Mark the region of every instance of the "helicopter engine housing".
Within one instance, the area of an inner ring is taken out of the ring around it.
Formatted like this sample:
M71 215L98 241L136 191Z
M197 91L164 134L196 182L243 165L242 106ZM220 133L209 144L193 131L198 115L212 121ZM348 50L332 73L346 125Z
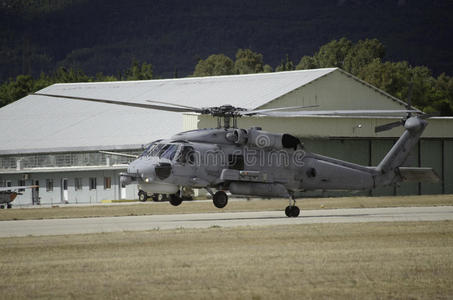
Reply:
M235 129L231 132L227 133L227 134L226 138L230 141L231 141L239 145L243 145L247 143L248 137L247 130L243 129Z
M250 128L247 133L247 145L254 147L272 149L286 149L291 148L296 149L300 143L299 139L289 134L283 133L274 133L263 131L254 128Z

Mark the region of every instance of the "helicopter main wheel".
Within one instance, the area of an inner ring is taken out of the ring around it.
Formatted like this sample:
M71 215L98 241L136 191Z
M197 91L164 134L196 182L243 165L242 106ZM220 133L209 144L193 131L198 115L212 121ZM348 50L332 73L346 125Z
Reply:
M174 206L179 206L183 201L183 199L177 195L175 194L171 194L170 197L169 202Z
M148 196L147 193L141 190L138 193L138 197L139 201L143 202L147 201Z
M298 217L300 213L300 209L296 206L287 206L285 210L285 213L287 217Z
M228 202L228 197L224 191L218 191L214 194L213 198L213 202L214 206L218 208L222 208L226 206Z

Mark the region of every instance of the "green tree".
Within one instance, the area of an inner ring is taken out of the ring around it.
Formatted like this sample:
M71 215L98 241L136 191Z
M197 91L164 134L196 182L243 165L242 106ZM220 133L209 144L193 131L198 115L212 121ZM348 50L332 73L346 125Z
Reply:
M234 64L232 60L228 57L223 54L214 54L205 59L206 60L201 59L195 67L194 71L193 76L199 77L206 76L227 75L234 74Z
M145 62L143 62L140 66L140 63L134 59L131 64L131 67L127 70L125 72L124 76L125 80L149 80L153 78L153 76L152 65Z
M24 97L28 95L33 89L33 78L29 75L18 75L15 80L11 80L3 84L0 88L0 98L2 106L11 103L16 100Z
M432 82L431 89L430 94L429 92L430 97L424 111L428 113L438 113L442 116L453 116L453 78L448 76L443 73L436 79L432 78Z
M408 92L411 80L411 70L409 65L406 61L398 62L383 62L378 57L362 69L358 77L375 86L400 99L407 100Z
M276 67L275 72L287 71L291 71L295 69L294 64L290 59L287 53L286 56L286 60L282 60L279 66Z
M236 55L236 59L234 65L234 72L238 74L242 74L257 73L263 72L263 55L255 52L249 49L238 49Z
M361 40L352 46L346 54L344 61L343 68L348 72L355 75L359 74L362 68L373 61L374 59L378 58L382 60L385 55L385 48L383 44L376 39L368 39L364 40Z
M314 69L319 67L315 58L311 56L303 56L297 66L296 65L296 70Z
M86 82L90 81L90 77L80 70L76 70L72 68L67 69L64 67L59 67L54 73L52 77L53 77L53 82L69 83L76 82Z
M263 67L263 71L264 73L268 73L273 72L273 70L271 66L267 64L266 63Z
M317 63L318 67L323 68L336 67L343 68L344 62L347 55L351 49L352 45L351 41L345 38L341 38L340 40L334 40L320 47L319 51L316 53L314 57Z

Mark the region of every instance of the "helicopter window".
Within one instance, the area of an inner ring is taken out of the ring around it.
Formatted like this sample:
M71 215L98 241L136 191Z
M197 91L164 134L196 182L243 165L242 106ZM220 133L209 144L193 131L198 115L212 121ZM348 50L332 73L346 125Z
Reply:
M167 144L169 145L165 145L159 153L159 157L161 158L165 158L171 160L173 160L179 147L179 145L175 144Z
M190 146L183 146L183 148L179 155L178 156L177 161L181 163L185 163L194 164L195 160L195 155L194 148Z
M283 134L282 139L282 143L283 147L288 148L293 148L295 151L300 143L300 140L296 137L293 136L289 134Z
M154 145L155 144L151 144L147 145L147 146L142 153L141 156L146 156L149 151Z
M155 144L151 146L148 151L146 155L149 156L157 156L161 150L165 145L163 144Z

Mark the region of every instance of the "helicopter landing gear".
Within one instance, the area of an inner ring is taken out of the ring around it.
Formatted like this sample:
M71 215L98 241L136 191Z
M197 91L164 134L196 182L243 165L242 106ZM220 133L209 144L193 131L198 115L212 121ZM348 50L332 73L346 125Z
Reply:
M228 202L228 197L224 191L217 191L213 196L213 204L218 208L222 208L226 206Z
M139 201L143 202L147 201L148 196L147 193L142 190L141 189L138 193L138 197Z
M286 207L285 212L286 216L289 217L298 217L300 213L300 209L296 206L296 202L294 196L291 196L289 202L290 200L289 206Z
M171 194L170 197L169 202L174 206L179 206L183 201L183 199L177 194Z
M153 194L151 197L152 200L156 202L159 201L159 194Z

